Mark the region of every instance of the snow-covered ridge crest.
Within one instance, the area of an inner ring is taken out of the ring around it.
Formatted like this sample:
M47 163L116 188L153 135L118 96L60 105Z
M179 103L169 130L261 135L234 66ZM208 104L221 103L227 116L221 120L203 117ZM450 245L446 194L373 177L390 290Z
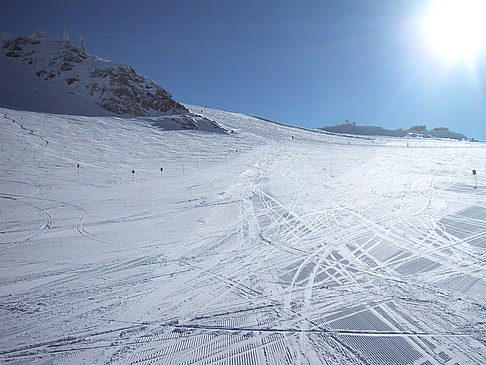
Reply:
M47 81L60 81L65 84L65 93L90 99L107 111L117 114L125 114L139 116L159 115L161 113L186 113L187 109L173 99L170 93L152 81L136 73L132 67L123 64L107 61L95 56L88 54L68 41L55 39L41 32L37 32L30 36L10 36L2 34L2 45L1 50L2 56L6 57L23 66L37 77ZM47 82L46 87L51 86Z
M41 32L36 32L30 36L12 35L0 32L0 106L13 109L60 114L95 116L109 116L118 115L156 118L152 121L161 128L172 129L199 129L209 131L223 131L217 123L190 113L186 107L174 100L170 93L151 80L136 73L131 66L109 61L87 53L82 47L77 47L67 40L59 40Z

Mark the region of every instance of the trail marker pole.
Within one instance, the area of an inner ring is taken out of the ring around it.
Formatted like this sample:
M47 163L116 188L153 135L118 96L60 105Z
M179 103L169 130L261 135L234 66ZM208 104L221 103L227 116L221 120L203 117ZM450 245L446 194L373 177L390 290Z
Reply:
M35 165L36 159L35 153L34 152L33 157L33 162Z
M160 176L162 179L163 170L162 166L160 169Z
M476 174L476 170L472 170L472 174L473 174L475 180L475 184L474 189L478 188L477 187L477 181Z
M132 181L134 181L134 176L135 172L136 171L132 170Z
M80 165L78 162L77 167L77 172L79 176L80 170Z

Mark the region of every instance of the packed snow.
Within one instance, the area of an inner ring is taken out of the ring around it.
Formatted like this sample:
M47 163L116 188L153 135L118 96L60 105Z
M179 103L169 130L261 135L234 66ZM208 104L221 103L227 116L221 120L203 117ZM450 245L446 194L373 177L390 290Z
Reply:
M405 139L389 137L354 138L289 127L244 115L187 105L193 113L218 123L228 134L194 130L164 130L145 118L81 117L0 109L0 362L155 364L307 364L486 364L486 261L486 144L462 141ZM472 170L477 169L477 189Z

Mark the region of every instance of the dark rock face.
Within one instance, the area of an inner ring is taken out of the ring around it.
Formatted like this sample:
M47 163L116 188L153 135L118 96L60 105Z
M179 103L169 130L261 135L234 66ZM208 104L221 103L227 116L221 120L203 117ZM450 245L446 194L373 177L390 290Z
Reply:
M32 38L24 36L20 36L14 39L6 41L2 47L2 48L6 50L5 56L10 57L25 57L30 56L36 52L32 51L25 51L24 46L28 44L34 45L35 44L40 44L41 42Z
M105 109L118 114L127 114L139 116L146 116L145 110L150 109L162 112L174 111L187 112L186 108L175 101L167 91L154 83L137 74L130 66L119 66L115 68L99 69L91 70L90 77L94 79L99 78L106 79L108 83L101 84L97 82L92 82L86 85L91 96L100 91L99 105Z
M66 82L69 86L70 85L76 82L79 82L79 78L75 77L68 77L67 79L66 77Z

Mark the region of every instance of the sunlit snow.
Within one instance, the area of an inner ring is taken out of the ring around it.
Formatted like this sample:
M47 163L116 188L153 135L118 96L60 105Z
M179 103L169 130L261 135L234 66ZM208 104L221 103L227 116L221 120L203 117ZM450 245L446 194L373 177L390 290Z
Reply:
M0 361L61 363L174 364L244 363L255 364L333 363L338 364L458 364L485 363L486 235L486 148L483 143L379 137L353 138L293 128L234 113L188 106L191 111L214 121L230 132L225 134L191 130L167 131L135 118L65 116L0 109ZM471 170L477 169L477 190Z

